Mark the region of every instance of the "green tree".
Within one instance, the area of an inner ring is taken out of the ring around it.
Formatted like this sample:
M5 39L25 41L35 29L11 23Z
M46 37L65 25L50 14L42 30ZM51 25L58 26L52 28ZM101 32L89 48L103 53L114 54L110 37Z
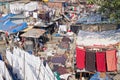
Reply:
M99 11L111 20L114 20L118 23L120 23L120 0L87 0L87 3L90 4L96 4L100 6L101 6L99 10Z

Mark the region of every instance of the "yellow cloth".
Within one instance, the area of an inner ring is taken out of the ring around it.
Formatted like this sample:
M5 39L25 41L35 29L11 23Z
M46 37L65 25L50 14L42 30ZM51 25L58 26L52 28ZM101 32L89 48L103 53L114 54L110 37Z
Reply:
M50 0L43 0L44 2L48 2Z

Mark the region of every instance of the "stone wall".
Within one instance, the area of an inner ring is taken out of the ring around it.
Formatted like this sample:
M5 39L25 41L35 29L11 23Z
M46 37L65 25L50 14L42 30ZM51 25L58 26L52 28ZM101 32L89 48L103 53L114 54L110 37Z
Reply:
M82 29L81 30L94 32L101 31L115 30L117 29L117 25L115 24L83 24L81 25Z

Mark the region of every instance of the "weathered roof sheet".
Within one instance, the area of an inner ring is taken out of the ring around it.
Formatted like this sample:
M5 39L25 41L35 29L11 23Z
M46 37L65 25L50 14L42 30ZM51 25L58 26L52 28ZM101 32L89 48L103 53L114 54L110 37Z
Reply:
M22 34L21 37L25 37L38 38L44 34L45 32L45 30L41 29L36 29L34 28L30 30L25 33Z

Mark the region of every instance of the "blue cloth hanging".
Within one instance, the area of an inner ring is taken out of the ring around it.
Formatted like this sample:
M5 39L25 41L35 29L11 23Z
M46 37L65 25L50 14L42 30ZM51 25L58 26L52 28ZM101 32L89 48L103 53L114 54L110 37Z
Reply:
M0 60L2 60L2 57L0 53Z

